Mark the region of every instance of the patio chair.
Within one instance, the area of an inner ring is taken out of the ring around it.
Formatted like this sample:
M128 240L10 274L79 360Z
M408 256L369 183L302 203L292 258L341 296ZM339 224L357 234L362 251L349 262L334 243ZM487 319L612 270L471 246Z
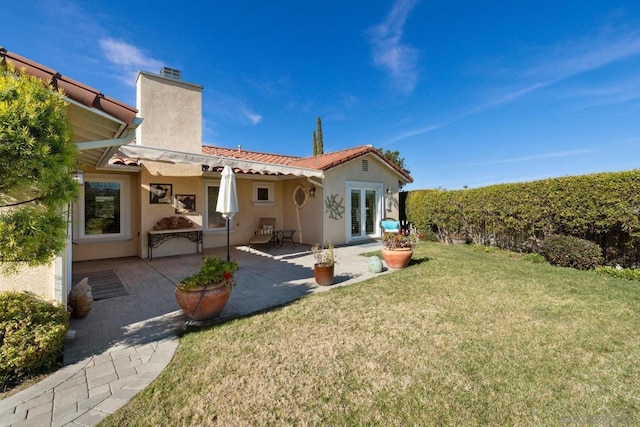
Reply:
M264 244L272 242L277 243L276 222L276 218L260 218L258 228L254 233L254 236L250 239L249 244L249 249L253 245Z
M392 218L385 218L381 221L380 225L383 233L399 233L400 231L400 222Z

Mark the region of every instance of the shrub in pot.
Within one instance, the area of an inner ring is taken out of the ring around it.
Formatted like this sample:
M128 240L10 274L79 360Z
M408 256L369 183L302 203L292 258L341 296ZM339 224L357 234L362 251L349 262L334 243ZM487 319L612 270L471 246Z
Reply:
M189 318L196 320L205 320L213 318L219 315L230 296L233 288L237 283L233 275L238 269L237 263L233 261L228 261L213 256L202 258L202 264L198 272L182 279L175 291L175 296L178 304Z
M406 267L409 263L413 254L412 248L414 247L418 240L415 229L410 229L409 231L403 230L399 233L384 233L382 240L382 249L381 254L383 259L389 268L397 269Z
M334 247L330 242L325 246L317 243L312 246L312 253L315 259L314 270L314 277L318 285L325 286L332 285L334 278L334 266L335 262L334 253Z

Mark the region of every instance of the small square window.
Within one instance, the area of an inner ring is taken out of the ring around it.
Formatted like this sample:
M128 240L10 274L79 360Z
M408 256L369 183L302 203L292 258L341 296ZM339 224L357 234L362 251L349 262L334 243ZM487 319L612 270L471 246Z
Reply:
M257 188L257 201L269 201L269 189L267 188L266 188L261 187Z
M275 203L274 188L274 183L253 182L253 193L252 200L255 205L272 205Z

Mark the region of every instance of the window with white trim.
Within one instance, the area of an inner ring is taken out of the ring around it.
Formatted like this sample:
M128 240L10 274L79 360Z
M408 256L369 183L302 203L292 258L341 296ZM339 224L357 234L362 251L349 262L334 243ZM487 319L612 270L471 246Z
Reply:
M252 199L254 205L271 205L275 204L274 185L273 183L255 182L253 184L253 201Z
M130 180L128 176L86 175L78 202L78 215L79 221L76 234L80 239L91 240L114 240L130 238L130 218L131 212L129 200L129 194Z
M220 182L207 182L205 185L206 211L204 221L205 222L204 226L205 230L214 231L219 231L226 230L226 220L222 215L222 214L216 211L217 201L220 188Z

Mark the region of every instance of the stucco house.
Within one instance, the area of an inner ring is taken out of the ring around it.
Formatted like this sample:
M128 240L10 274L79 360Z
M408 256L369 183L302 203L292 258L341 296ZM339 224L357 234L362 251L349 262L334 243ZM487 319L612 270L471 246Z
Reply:
M297 243L331 242L336 245L352 243L381 236L380 222L383 217L398 217L399 188L413 179L369 145L355 147L315 156L299 157L248 150L240 146L234 149L202 145L202 86L182 81L178 70L163 68L159 74L140 72L137 78L137 110L107 98L75 81L75 85L103 100L107 99L119 108L107 109L94 102L90 108L76 100L74 91L67 92L72 125L78 129L77 142L82 151L78 162L85 178L79 200L73 204L69 253L61 255L62 268L50 270L57 280L52 292L38 292L51 299L66 301L66 290L70 288L71 262L109 258L128 257L152 258L198 252L206 248L226 246L227 241L226 221L215 210L222 168L230 165L236 174L239 210L230 223L230 242L232 246L247 245L254 235L261 218L275 218L275 230L282 230ZM31 65L27 72L44 72L43 78L61 80L60 74L4 51L5 58ZM189 228L157 230L159 224L171 217L189 222Z

